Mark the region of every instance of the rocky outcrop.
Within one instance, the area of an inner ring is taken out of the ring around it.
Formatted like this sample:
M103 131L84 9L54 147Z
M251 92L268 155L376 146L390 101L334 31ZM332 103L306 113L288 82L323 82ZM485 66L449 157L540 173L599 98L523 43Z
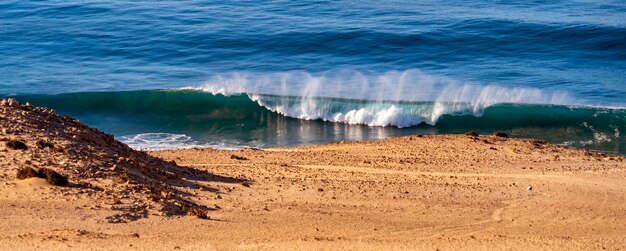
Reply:
M16 173L27 168L34 170L47 170L53 177L52 172L68 178L65 182L69 182L67 187L58 187L65 193L89 193L96 200L106 201L111 199L123 202L114 206L119 212L109 218L109 222L123 222L141 218L151 214L186 214L192 210L194 215L198 215L199 210L206 210L185 197L184 189L199 189L198 185L185 181L184 176L209 175L194 169L180 166L132 149L119 141L115 140L113 136L92 128L69 116L59 116L51 109L33 106L27 103L23 105L15 99L0 99L0 142L0 161L0 180L6 181L16 179Z

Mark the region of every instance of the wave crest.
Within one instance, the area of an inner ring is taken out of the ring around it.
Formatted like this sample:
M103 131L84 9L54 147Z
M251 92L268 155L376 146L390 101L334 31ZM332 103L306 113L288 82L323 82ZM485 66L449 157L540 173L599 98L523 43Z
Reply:
M479 117L487 107L497 104L509 103L518 104L581 105L581 101L575 102L566 92L548 91L534 88L508 87L492 84L485 85L468 82L463 82L445 77L428 74L416 69L404 71L391 71L380 74L350 70L329 71L315 75L304 71L295 71L275 73L263 73L237 72L215 76L201 86L184 88L224 95L246 94L254 101L269 110L286 116L308 120L321 119L327 121L374 126L389 126L406 127L423 123L434 124L444 114L470 114Z

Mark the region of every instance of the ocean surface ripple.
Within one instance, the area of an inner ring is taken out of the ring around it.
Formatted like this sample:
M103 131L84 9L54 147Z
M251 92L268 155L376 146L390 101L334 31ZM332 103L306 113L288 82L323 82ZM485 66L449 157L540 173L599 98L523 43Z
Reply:
M457 1L212 1L200 0L184 1L25 1L9 0L0 3L0 97L16 96L33 100L75 116L146 149L208 145L222 147L295 145L344 140L374 139L413 133L446 133L478 128L486 133L501 128L516 136L549 138L552 142L625 153L622 132L626 130L624 111L626 102L626 2L607 0L597 1L555 0L514 3L506 1L475 2ZM224 110L210 105L205 115L180 112L188 108L162 108L156 112L138 109L153 121L144 126L126 117L128 111L90 106L82 98L107 97L106 106L133 108L116 102L128 102L142 107L146 104L191 104L171 99L201 97L198 105L212 104L244 106L233 110L255 110L233 124L212 123L211 116ZM514 113L516 124L500 122L490 115ZM171 121L168 126L158 124L169 119L178 119L196 125L184 125ZM168 103L153 103L156 97L172 101ZM295 140L279 140L283 132ZM540 124L530 113L549 122ZM144 101L139 103L128 101L127 96ZM328 129L328 122L342 129Z

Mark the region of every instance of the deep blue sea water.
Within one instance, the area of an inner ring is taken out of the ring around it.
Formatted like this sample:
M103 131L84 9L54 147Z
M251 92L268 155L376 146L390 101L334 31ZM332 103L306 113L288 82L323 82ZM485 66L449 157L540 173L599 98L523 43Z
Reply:
M54 108L60 113L72 115L121 139L135 147L147 149L197 146L238 147L250 146L263 147L310 144L346 140L365 140L412 134L461 133L472 129L486 134L500 129L516 137L538 137L556 143L626 154L626 1L525 1L520 3L505 1L309 1L0 1L0 97L15 96L21 100Z

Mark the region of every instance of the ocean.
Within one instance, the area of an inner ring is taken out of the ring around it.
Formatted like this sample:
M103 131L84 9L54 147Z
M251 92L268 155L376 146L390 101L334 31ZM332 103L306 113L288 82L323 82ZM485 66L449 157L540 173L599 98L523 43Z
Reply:
M484 134L502 131L514 137L542 138L552 143L626 154L626 1L585 1L581 0L509 2L503 1L205 1L8 1L0 1L0 97L10 97L55 109L59 113L73 116L112 135L135 148L145 150L207 146L229 149L249 147L276 147L346 141L372 140L404 135L462 133L471 130Z

